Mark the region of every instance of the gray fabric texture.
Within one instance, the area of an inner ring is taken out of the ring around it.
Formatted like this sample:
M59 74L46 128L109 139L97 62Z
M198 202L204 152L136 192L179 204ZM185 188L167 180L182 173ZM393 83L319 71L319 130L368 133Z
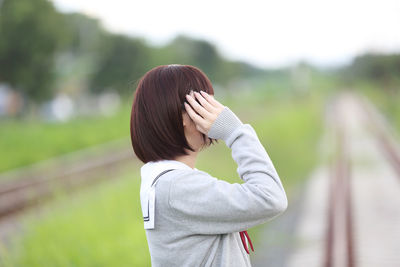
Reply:
M240 119L226 106L211 127L208 133L209 138L222 139L231 150L232 158L238 165L237 172L243 183L230 183L197 169L179 169L171 171L161 176L155 187L156 196L155 207L156 220L154 229L145 230L148 243L153 267L168 266L226 266L233 267L251 266L250 259L243 247L240 237L239 232L264 223L274 218L286 210L288 202L284 188L271 160L251 124L243 124Z
M232 133L236 128L242 124L243 124L239 118L228 108L230 107L225 106L225 107L221 113L219 114L217 118L213 123L207 134L210 138L226 140Z

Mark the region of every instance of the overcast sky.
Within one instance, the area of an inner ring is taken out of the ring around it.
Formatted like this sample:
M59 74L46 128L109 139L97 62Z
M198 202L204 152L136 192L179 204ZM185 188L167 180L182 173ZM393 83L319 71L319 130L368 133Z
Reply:
M242 60L263 67L281 67L302 60L306 60L314 64L325 66L347 63L356 55L367 51L400 52L400 0L294 0L255 1L213 0L192 1L186 0L145 0L141 1L131 0L52 0L61 11L78 11L100 19L105 27L111 31L143 37L153 44L164 44L180 33L193 37L207 40L215 44L222 55L228 58Z

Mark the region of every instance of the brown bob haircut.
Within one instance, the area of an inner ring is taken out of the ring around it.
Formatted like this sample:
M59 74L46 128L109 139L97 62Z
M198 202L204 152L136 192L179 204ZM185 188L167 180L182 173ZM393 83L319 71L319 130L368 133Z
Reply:
M142 162L146 163L150 161L167 160L173 160L175 157L189 154L184 149L195 151L190 146L185 136L182 118L183 111L185 111L184 102L186 102L186 94L189 94L191 90L198 91L202 90L214 96L214 90L210 81L206 75L198 68L190 65L183 65L173 64L158 66L150 70L140 79L135 92L131 113L130 128L132 146L136 155ZM210 139L209 145L218 140L207 137L205 134L202 134L205 145L206 139Z

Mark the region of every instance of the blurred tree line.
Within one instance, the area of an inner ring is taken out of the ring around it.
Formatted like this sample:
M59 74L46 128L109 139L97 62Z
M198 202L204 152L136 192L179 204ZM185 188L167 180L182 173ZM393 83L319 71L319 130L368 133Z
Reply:
M179 36L163 47L154 47L147 44L145 40L108 32L103 28L98 20L79 13L61 13L55 9L53 3L47 0L0 0L0 83L6 83L33 103L40 103L51 98L60 90L79 96L82 92L97 93L112 90L124 95L131 95L137 80L147 71L156 65L177 63L194 65L200 67L210 78L214 82L223 85L232 79L263 73L263 71L243 62L229 61L222 57L213 45L203 40L194 39L184 36Z
M349 65L340 69L339 74L344 82L348 85L353 85L360 81L363 81L372 84L377 87L380 88L388 93L391 93L400 91L400 54L388 54L369 53L361 55L354 58L353 62Z
M298 67L275 70L264 70L243 62L227 60L222 56L214 45L204 40L193 39L183 35L178 36L169 43L160 47L150 46L145 39L107 32L98 20L79 13L62 13L56 10L52 2L47 0L0 0L0 84L6 84L25 98L28 104L39 104L52 98L59 92L64 92L77 99L83 94L97 94L109 91L115 91L122 95L131 96L137 81L146 71L157 65L178 63L198 66L208 75L214 84L229 88L253 77L261 77L270 88L282 91L290 87L302 92L315 82L319 69L299 63ZM376 84L387 90L398 90L400 83L400 55L365 54L359 56L348 66L342 67L329 78L342 80L347 84L351 85L361 80Z

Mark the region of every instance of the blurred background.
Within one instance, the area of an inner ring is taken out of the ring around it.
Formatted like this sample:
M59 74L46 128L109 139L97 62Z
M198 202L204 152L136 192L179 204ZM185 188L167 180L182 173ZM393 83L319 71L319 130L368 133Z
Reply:
M213 83L216 98L235 112L243 122L253 126L277 169L289 199L289 209L277 218L249 231L256 249L250 256L254 266L400 266L400 155L399 151L400 107L400 2L395 0L299 1L188 1L0 0L0 266L150 266L150 257L142 221L139 196L141 162L134 156L129 137L130 111L138 79L151 68L165 64L189 64L201 68ZM229 150L222 142L201 153L196 167L221 179L241 183Z

